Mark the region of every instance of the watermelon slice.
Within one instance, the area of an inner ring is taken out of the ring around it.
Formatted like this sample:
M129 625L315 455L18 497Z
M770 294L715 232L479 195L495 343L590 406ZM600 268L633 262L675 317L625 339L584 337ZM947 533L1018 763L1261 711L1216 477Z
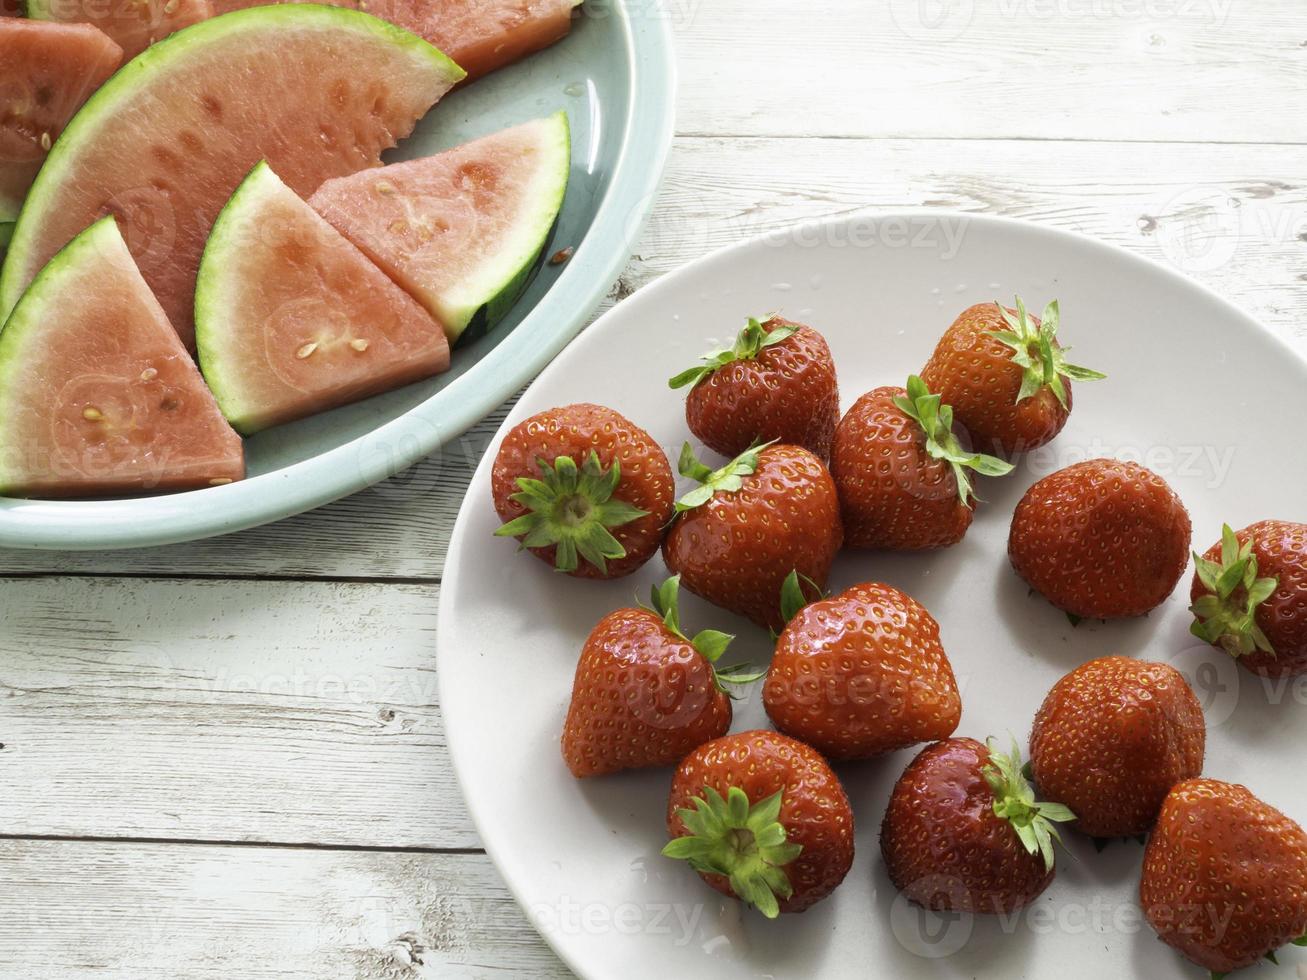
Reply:
M534 273L564 199L570 167L570 136L566 113L561 112L482 138L431 157L393 164L380 169L328 181L309 199L312 206L420 302L444 328L452 344L469 328L488 329L510 309Z
M212 221L253 165L265 158L297 193L309 195L324 179L378 165L381 152L409 133L418 118L464 75L456 65L430 45L406 31L358 11L304 4L257 8L207 20L154 45L123 68L91 98L70 123L35 180L14 232L0 280L0 319L47 260L82 228L103 214L116 214L141 271L188 347L193 343L193 295L195 274Z
M214 11L208 0L26 0L27 16L35 20L65 23L84 23L94 25L115 41L123 50L125 60L129 60L155 42L185 27L213 16Z
M581 0L326 0L334 5L358 8L403 27L421 36L448 55L467 72L469 79L475 79L555 43L569 33L574 9ZM270 0L213 0L215 12L220 13L266 4Z
M104 218L76 237L34 280L0 333L0 495L84 497L206 487L240 480L244 472L241 441L224 420L199 373L137 269L112 218Z
M123 52L109 37L90 25L43 24L19 19L0 20L0 120L0 222L10 223L16 219L24 198L52 144L74 113L120 64Z
M449 347L442 330L420 306L281 181L265 163L260 163L240 186L215 223L199 269L196 294L196 327L200 366L226 418L244 435L438 374L449 367Z

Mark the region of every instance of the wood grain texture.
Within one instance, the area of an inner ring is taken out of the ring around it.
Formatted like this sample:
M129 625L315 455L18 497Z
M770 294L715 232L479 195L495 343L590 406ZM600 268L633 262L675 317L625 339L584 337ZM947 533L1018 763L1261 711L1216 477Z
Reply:
M1073 139L1195 142L1306 142L1307 117L1299 110L1307 66L1307 7L1271 0L828 0L815 6L749 0L663 0L680 40L680 132L697 135Z
M526 914L514 903L485 856L334 851L250 847L0 840L0 975L8 980L182 980L201 977L390 980L455 980L509 977L557 978L570 976L527 922Z
M435 664L436 586L403 584L44 579L0 579L0 834L152 838L468 849L478 845L450 767L437 702Z
M1066 142L683 138L678 142L657 211L613 294L618 298L715 248L813 217L863 208L935 207L1020 217L1086 233L1173 265L1242 305L1282 336L1307 343L1307 189L1300 147ZM310 514L233 536L168 548L106 554L0 553L8 571L438 579L454 518L476 462L491 441L505 408L398 478Z

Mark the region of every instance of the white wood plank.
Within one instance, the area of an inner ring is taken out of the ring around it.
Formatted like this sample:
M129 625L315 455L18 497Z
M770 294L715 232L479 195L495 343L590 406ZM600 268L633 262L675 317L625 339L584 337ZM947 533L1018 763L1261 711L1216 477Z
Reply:
M614 292L619 297L714 248L803 219L865 207L927 206L1015 216L1081 231L1176 265L1247 308L1284 337L1307 340L1307 197L1300 147L1065 142L721 139L680 139L654 219ZM490 442L502 412L403 476L311 514L226 538L171 548L109 554L0 553L7 570L179 574L327 576L438 578L450 530L476 460Z
M450 767L437 702L434 646L438 586L401 584L187 581L76 579L0 579L0 834L119 837L450 848L478 847Z
M0 840L0 976L17 980L82 980L177 980L202 977L391 980L460 980L464 978L571 977L532 929L484 855L323 851L279 848Z
M680 132L693 135L854 136L988 139L1007 137L1079 139L1280 142L1307 142L1307 118L1300 106L1307 70L1307 9L1301 4L1272 0L829 0L814 4L725 0L663 0L680 40Z

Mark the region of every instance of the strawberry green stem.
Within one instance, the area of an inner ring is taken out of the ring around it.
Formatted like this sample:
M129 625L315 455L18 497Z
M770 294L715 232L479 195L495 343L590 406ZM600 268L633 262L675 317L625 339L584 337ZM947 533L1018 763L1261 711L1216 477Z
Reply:
M675 504L676 514L693 509L706 503L718 492L737 492L743 487L743 477L751 475L756 471L762 450L773 444L774 441L752 447L721 468L714 471L698 460L690 444L686 441L679 457L678 470L681 475L701 484L683 496Z
M1017 307L1016 317L1000 303L995 303L1009 329L992 331L994 337L1013 349L1012 361L1023 369L1022 383L1017 398L1017 404L1046 387L1051 390L1063 408L1067 408L1067 393L1062 378L1079 381L1098 380L1107 377L1102 373L1068 363L1064 357L1070 349L1061 347L1054 342L1060 319L1059 303L1054 299L1044 309L1039 327L1033 323L1021 298L1017 296L1015 300Z
M907 395L893 398L894 404L909 417L918 423L925 434L927 452L933 458L948 461L953 471L962 503L969 506L975 497L967 470L972 470L986 476L1002 476L1012 471L1014 465L992 456L966 452L953 431L953 409L943 403L940 395L930 393L924 382L915 374L908 378L906 386Z
M733 346L701 357L703 364L680 373L669 380L669 388L676 389L697 384L722 367L735 361L756 359L763 349L784 341L799 329L798 325L788 324L775 326L769 332L764 323L755 318L749 318L746 327L739 333Z
M1276 652L1256 621L1256 609L1273 594L1278 586L1278 578L1258 576L1258 561L1252 553L1253 543L1251 538L1241 546L1230 525L1223 525L1220 562L1210 561L1195 553L1196 572L1201 583L1209 592L1196 600L1189 609L1196 616L1190 628L1192 634L1212 644L1218 645L1236 659L1259 650L1274 656Z
M991 762L981 772L994 794L994 814L1009 822L1028 852L1042 856L1046 869L1051 870L1054 865L1053 840L1061 842L1061 837L1054 823L1074 821L1076 817L1069 808L1061 804L1036 801L1035 794L1022 763L1019 747L1013 739L1011 755L998 753L994 739L988 741Z
M736 896L772 919L779 914L779 899L787 898L794 892L784 866L796 859L802 850L802 846L787 842L787 830L778 820L783 799L781 790L752 806L742 788L730 786L724 799L714 788L705 786L703 796L692 799L694 809L678 809L677 814L691 834L670 841L662 851L664 856L687 861L696 871L726 876Z
M610 470L603 468L593 449L580 468L570 456L559 456L551 463L543 458L536 459L543 479L520 478L516 481L519 491L510 498L526 508L526 513L498 528L494 535L521 539L521 548L556 547L555 569L562 572L576 571L579 556L606 574L606 561L625 557L626 551L609 530L646 516L647 512L613 496L621 480L620 462L615 460Z
M674 575L660 584L651 587L651 604L648 608L662 618L664 626L677 637L690 643L710 664L717 689L733 697L737 696L727 685L746 686L766 675L766 670L756 670L751 664L743 663L717 667L719 660L735 637L721 631L709 629L700 631L691 638L682 633L679 611L679 591L680 575Z

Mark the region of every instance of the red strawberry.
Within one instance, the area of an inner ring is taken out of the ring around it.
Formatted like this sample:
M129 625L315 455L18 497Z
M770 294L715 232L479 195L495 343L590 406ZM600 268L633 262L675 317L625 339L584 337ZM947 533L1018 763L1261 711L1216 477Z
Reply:
M1195 555L1197 571L1191 589L1192 610L1196 618L1190 630L1204 641L1221 646L1249 670L1267 676L1286 676L1307 673L1307 524L1263 520L1236 533L1225 525L1222 540L1201 557Z
M751 731L719 738L698 748L681 763L673 778L666 821L671 842L662 850L665 856L686 860L715 890L748 903L768 917L803 911L830 894L841 883L851 866L854 853L854 814L839 780L821 756L810 747L772 731Z
M1179 498L1161 477L1137 464L1110 459L1094 459L1059 470L1034 484L1017 505L1010 530L1009 555L1016 572L1054 605L1075 617L1111 618L1143 615L1161 603L1173 591L1187 564L1191 528L1189 516Z
M1030 746L1033 777L1043 797L1067 805L1077 816L1077 829L1099 838L1142 835L1152 828L1164 800L1175 784L1200 775L1205 754L1206 728L1201 706L1182 674L1167 665L1112 656L1087 662L1058 681L1047 695L1035 719Z
M698 745L724 735L731 723L732 711L725 683L749 683L763 674L742 674L739 667L716 670L715 665L733 637L715 630L704 630L689 639L681 632L677 599L678 579L674 576L652 591L652 608L624 608L607 615L589 634L578 662L571 701L562 736L562 752L569 769L578 778L608 774L626 769L674 765Z
M854 547L914 550L941 547L957 543L963 537L973 518L973 497L968 469L987 475L1003 475L1013 468L999 459L966 451L952 430L953 412L915 376L908 379L907 388L880 387L861 397L844 416L837 429L831 457L831 468L839 493L848 543Z
M768 715L779 730L808 744L832 759L859 759L950 736L959 724L961 702L953 671L939 639L939 627L932 615L911 597L888 585L868 583L857 585L836 596L808 604L794 612L777 643L762 697ZM796 576L786 580L785 613L803 603Z
M1022 772L1019 751L1014 743L1012 756L1003 755L973 739L953 738L926 747L909 765L894 787L881 829L881 848L891 882L909 899L930 909L996 914L1009 913L1032 902L1054 878L1053 840L1060 839L1054 823L1072 820L1074 815L1061 804L1038 803Z
M1066 363L1066 351L1055 339L1060 317L1056 299L1047 305L1041 319L1028 313L1019 296L1014 311L996 303L974 305L962 313L946 331L921 374L923 381L953 407L956 420L967 430L974 444L1004 455L1031 450L1050 442L1064 427L1072 407L1071 379L1079 381L1104 378L1101 373Z
M1307 836L1297 823L1250 793L1245 787L1207 779L1195 779L1178 784L1167 797L1145 851L1140 894L1144 915L1162 940L1196 963L1219 975L1254 964L1288 943L1307 945Z
M696 459L687 442L680 459L680 473L701 483L675 505L678 513L663 543L663 557L669 569L680 574L684 587L715 604L777 631L784 625L778 598L786 576L792 571L823 588L832 562L844 537L835 486L824 464L813 453L793 445L771 445L748 451L719 470L711 471Z
M560 570L583 578L615 578L633 572L657 551L664 528L673 513L674 483L665 454L649 434L612 409L592 404L576 404L544 411L517 425L505 436L494 462L491 479L495 508L505 523L495 534L520 538L524 547Z
M762 442L773 441L801 446L826 459L839 417L839 400L835 368L826 340L813 328L773 316L763 323L751 318L732 347L703 357L704 364L673 377L668 384L674 389L693 384L685 405L688 428L711 449L731 458Z

